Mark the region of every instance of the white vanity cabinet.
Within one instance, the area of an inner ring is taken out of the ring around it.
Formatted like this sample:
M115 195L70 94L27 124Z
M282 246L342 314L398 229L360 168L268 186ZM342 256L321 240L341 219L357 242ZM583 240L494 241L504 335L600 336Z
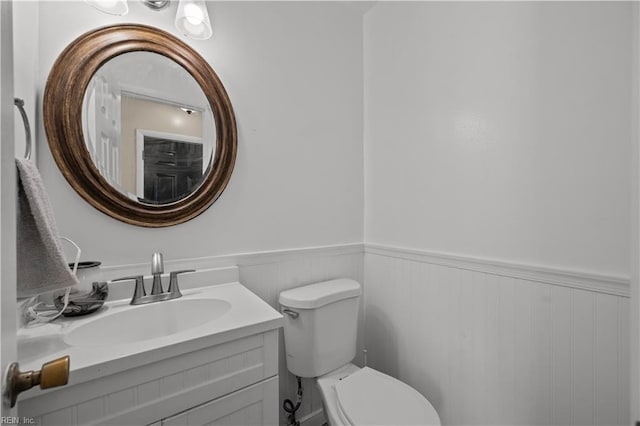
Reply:
M185 352L176 356L162 358L162 351L154 354L142 353L135 357L148 357L150 362L141 364L139 359L130 359L132 367L92 380L74 384L72 359L72 372L69 385L45 392L40 391L29 394L19 402L19 416L34 418L37 425L77 425L100 424L133 425L205 425L214 424L237 425L278 425L278 330L277 328L214 345ZM110 369L109 365L95 368ZM190 341L187 345L198 344Z

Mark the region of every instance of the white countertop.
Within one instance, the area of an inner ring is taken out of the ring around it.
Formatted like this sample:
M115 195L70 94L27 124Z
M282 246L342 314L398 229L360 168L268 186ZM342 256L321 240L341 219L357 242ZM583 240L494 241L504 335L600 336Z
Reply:
M42 364L65 355L70 355L70 385L93 380L147 364L252 335L282 327L282 316L268 304L238 282L234 282L184 290L182 298L173 300L153 303L160 305L187 299L215 299L224 300L230 303L231 308L218 318L187 330L166 336L129 343L93 346L71 346L64 343L64 336L81 326L103 316L138 309L145 305L133 306L129 304L129 300L120 300L106 303L98 312L86 316L71 318L62 318L48 324L20 329L18 333L18 343L35 344L44 340L49 343L35 347L44 349L19 360L21 371L39 370ZM27 399L43 392L39 390L35 392L26 392L22 398ZM145 322L143 312L136 321Z

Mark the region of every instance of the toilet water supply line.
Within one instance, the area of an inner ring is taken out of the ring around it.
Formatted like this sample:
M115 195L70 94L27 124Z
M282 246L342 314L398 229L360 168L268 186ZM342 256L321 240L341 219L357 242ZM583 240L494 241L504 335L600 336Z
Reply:
M295 415L296 411L300 408L301 403L303 394L303 389L301 379L302 378L296 375L298 388L296 402L295 406L290 399L286 399L283 403L283 409L289 414L288 419L287 426L300 426L300 422L296 419Z
M59 311L53 306L48 306L41 302L38 302L27 308L26 313L29 319L29 324L38 324L50 322L57 318L66 310L68 306L71 287L66 287L63 299L63 306ZM60 236L61 239L68 242L76 248L76 255L74 260L74 264L72 272L75 277L81 254L81 249L74 241L64 236ZM36 301L38 296L31 299Z
M283 408L285 412L289 413L288 419L287 426L300 426L300 421L297 420L295 414L300 407L302 399L303 393L303 389L301 381L301 377L296 376L298 388L296 402L295 406L290 399L285 399L283 403ZM367 367L367 350L363 348L364 362L364 366Z

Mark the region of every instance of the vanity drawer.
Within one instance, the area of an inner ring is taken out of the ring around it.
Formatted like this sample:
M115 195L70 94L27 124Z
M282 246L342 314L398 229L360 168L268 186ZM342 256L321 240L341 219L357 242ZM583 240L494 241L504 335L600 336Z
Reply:
M46 392L42 392L31 398L21 401L18 406L19 416L34 418L37 425L55 425L116 424L125 425L153 423L194 407L278 375L278 334L277 329L247 337L155 362L89 382L74 385L72 370L69 385Z
M278 425L278 376L272 378L204 404L179 414L163 420L160 424L164 426L201 426L208 425L243 426Z

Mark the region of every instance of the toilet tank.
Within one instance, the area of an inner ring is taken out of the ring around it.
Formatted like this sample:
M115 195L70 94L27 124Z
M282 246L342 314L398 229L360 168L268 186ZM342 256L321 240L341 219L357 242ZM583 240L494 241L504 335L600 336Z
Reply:
M361 293L361 287L358 282L350 279L336 279L291 289L280 293L279 302L285 319L284 326L286 361L288 370L297 376L304 377L317 377L323 375L348 363L355 357L358 320L359 297Z

